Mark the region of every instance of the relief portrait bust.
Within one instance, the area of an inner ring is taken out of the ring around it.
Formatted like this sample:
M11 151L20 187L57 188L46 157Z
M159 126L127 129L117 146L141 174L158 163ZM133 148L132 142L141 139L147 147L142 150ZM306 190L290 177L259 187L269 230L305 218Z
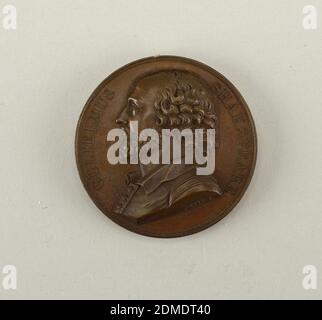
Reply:
M139 131L148 128L153 128L159 132L163 129L216 129L217 117L211 91L201 80L192 74L182 71L163 71L145 75L134 82L127 96L127 102L120 112L116 120L116 124L128 132L130 121L137 121ZM187 164L183 163L179 164L144 164L139 161L137 165L132 165L136 170L127 177L125 190L114 209L115 213L121 214L133 219L137 222L143 223L147 217L161 218L164 212L182 201L187 201L194 196L203 193L210 193L217 196L222 195L222 190L214 175L196 175L196 163Z

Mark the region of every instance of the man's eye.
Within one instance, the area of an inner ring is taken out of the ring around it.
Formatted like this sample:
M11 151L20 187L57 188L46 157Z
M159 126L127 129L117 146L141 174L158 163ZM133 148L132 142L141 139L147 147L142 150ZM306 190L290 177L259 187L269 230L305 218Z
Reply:
M133 101L132 99L128 101L128 109L129 113L131 116L135 116L137 112L139 109L138 105L137 104L134 100Z

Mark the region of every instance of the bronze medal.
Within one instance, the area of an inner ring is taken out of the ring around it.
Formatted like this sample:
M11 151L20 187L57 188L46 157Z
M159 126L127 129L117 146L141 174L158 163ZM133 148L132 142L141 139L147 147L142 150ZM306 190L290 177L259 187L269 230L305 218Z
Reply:
M247 104L234 86L219 73L206 65L190 59L172 56L159 56L144 59L128 64L113 73L101 83L88 100L79 119L75 141L77 165L82 182L92 200L104 214L120 225L132 231L143 235L157 237L177 237L191 234L202 230L214 224L227 215L241 199L251 179L256 161L256 134L254 124Z

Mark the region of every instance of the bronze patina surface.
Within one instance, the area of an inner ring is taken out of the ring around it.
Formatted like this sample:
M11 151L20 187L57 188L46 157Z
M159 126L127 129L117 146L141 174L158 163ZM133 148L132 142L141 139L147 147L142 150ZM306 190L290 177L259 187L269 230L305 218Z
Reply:
M198 232L216 223L230 212L242 197L251 179L256 161L256 133L251 115L246 103L235 87L219 73L206 65L190 59L172 56L157 56L136 61L121 68L113 73L101 83L88 100L79 119L75 141L77 165L81 179L90 197L101 211L118 224L130 230L143 235L158 237L178 237ZM129 121L137 121L139 131L150 127L161 133L161 129L216 129L216 165L213 175L196 175L196 163L184 164L142 164L139 159L138 164L111 164L107 159L107 151L111 143L107 138L107 133L114 128L121 128L129 133Z

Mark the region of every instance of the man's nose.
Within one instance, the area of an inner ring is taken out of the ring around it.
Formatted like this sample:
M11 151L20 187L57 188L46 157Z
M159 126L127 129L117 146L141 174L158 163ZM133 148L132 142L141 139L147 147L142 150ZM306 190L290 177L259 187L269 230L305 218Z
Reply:
M120 113L116 120L116 124L121 125L127 125L128 123L128 116L127 118L125 107Z
M119 119L116 119L116 124L121 125L127 125L128 123L128 121L121 118L117 118Z

